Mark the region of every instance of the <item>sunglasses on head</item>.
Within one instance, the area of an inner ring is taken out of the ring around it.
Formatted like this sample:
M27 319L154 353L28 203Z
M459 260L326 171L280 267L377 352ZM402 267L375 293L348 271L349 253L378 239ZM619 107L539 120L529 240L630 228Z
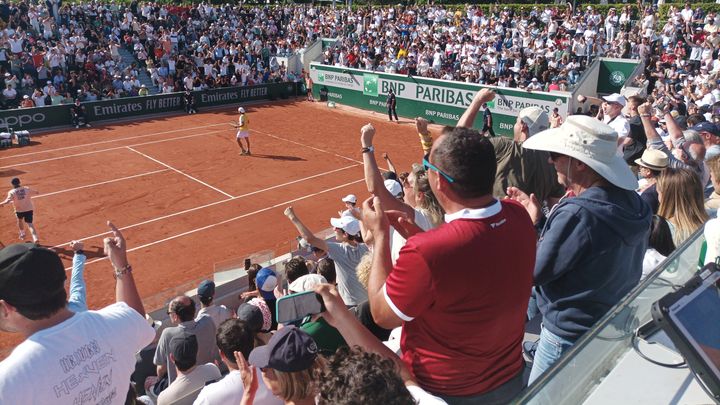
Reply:
M432 170L443 176L449 183L452 183L456 181L452 177L445 173L440 169L435 166L431 163L429 161L429 154L426 154L423 159L423 166L426 171L431 170Z

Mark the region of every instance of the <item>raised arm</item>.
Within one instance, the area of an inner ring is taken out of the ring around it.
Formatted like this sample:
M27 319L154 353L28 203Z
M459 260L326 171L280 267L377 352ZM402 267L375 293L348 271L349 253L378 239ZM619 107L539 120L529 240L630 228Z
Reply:
M423 151L424 154L429 154L432 146L433 140L432 134L428 131L428 121L423 118L419 117L415 119L416 127Z
M323 239L319 238L312 233L302 222L297 216L294 212L293 207L287 207L284 211L284 215L290 220L300 234L311 246L319 248L324 251L328 251L327 243Z
M397 174L398 172L396 168L392 162L388 154L387 153L383 153L383 158L385 161L388 167L388 170L392 172Z
M104 238L104 249L114 268L116 281L116 302L124 302L130 307L136 310L141 316L145 316L145 312L143 304L136 287L132 272L132 267L128 264L126 242L121 232L109 220L106 224L112 229L113 237Z
M413 208L396 198L385 188L384 181L376 162L374 153L371 149L375 133L375 130L372 124L367 124L361 128L361 144L365 152L362 153L363 159L365 179L368 190L368 192L380 198L386 209L402 211L409 214L413 212Z
M492 89L483 88L476 94L471 103L461 117L456 126L459 127L472 128L477 114L482 104L491 101L495 98L495 93Z
M358 346L366 351L378 354L394 361L399 369L400 375L406 385L417 385L414 380L410 372L400 358L381 342L366 328L362 325L352 313L348 310L338 292L336 287L328 284L319 285L315 290L316 294L321 294L326 310L323 314L323 318L340 332L349 347Z

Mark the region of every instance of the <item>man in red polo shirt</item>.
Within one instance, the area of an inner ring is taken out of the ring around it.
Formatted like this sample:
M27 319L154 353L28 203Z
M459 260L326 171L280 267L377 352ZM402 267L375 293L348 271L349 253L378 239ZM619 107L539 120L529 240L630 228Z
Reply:
M373 261L368 289L371 311L376 323L385 328L403 327L401 346L404 361L412 371L421 387L451 403L507 403L523 388L522 376L524 367L520 348L523 338L527 304L530 293L535 255L536 238L533 226L523 207L510 201L493 199L492 192L496 169L496 161L492 144L474 129L456 128L438 138L424 162L431 189L446 212L444 225L432 230L419 233L406 217L399 221L396 213L384 212L378 198L365 201L362 212L364 224L374 235ZM393 268L390 257L388 227L390 223L399 231L409 236ZM373 145L362 145L365 151Z

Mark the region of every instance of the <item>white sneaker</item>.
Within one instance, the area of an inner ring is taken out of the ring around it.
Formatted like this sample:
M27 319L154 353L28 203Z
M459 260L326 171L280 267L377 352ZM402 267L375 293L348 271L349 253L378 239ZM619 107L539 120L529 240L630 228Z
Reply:
M75 128L78 129L79 129L79 125L76 125Z
M24 240L26 235L26 233L24 232L20 232L19 237L20 240Z

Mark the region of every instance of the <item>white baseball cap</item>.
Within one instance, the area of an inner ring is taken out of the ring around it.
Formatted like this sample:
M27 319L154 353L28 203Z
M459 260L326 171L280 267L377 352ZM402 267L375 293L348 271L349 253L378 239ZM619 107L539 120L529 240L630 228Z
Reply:
M342 229L346 233L354 236L360 233L360 225L358 220L351 216L345 215L339 218L331 218L330 222L333 227Z
M322 284L326 284L327 282L326 278L319 274L307 274L300 277L288 285L288 289L293 292L304 292L314 290L317 285Z
M550 128L548 114L539 107L535 106L530 107L527 107L521 110L518 115L522 122L528 126L528 131L530 136Z
M238 112L243 113L245 113L245 109L243 107L239 107L238 110Z
M384 184L386 188L394 197L398 198L402 193L402 186L398 181L391 179L387 179L389 180L385 180Z
M602 97L603 100L609 103L616 103L621 105L624 106L626 105L626 98L618 93L614 93L607 96Z
M343 202L355 204L357 202L357 198L356 197L354 194L349 194L343 198L342 199Z

